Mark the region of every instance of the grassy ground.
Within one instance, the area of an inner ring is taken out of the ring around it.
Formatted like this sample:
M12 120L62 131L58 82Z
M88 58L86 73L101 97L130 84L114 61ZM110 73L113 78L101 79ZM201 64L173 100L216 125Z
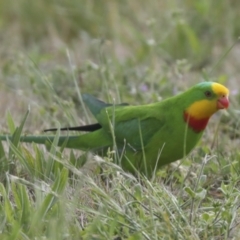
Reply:
M93 121L91 114L85 112L79 98L80 92L88 92L106 101L127 102L135 105L157 101L177 93L204 79L217 81L229 87L231 94L231 106L228 112L221 113L213 117L199 145L187 158L176 164L162 168L154 182L142 178L141 183L112 163L111 153L103 160L95 155L84 167L80 168L79 152L71 152L54 147L50 149L32 144L4 144L4 151L0 145L1 162L0 166L0 192L1 196L0 213L0 239L89 239L93 240L106 239L232 239L240 239L239 224L239 191L240 155L239 144L238 111L240 102L239 83L240 46L237 41L240 34L239 1L208 0L194 1L151 1L65 0L5 1L1 0L0 5L0 95L1 133L12 133L21 123L29 107L30 112L21 134L28 133L40 134L43 129L55 126L59 123L63 126L77 125ZM98 174L98 164L103 164L103 174L107 180L104 184Z

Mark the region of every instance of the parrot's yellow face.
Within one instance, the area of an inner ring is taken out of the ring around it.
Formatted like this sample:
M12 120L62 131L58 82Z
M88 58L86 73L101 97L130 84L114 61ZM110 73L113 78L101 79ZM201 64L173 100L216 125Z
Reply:
M213 83L212 85L212 89L210 90L206 90L204 93L203 100L196 101L187 108L186 111L188 114L196 119L206 119L211 117L214 113L220 109L223 109L228 108L229 104L228 95L229 95L229 91L226 87L222 85L217 83Z

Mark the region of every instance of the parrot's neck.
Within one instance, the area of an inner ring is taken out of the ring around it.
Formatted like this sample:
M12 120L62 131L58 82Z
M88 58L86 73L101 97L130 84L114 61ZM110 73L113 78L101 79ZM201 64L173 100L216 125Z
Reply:
M204 118L200 119L195 117L191 115L187 112L185 110L184 115L184 119L186 123L187 121L188 126L194 130L194 131L198 133L204 130L206 127L209 120L209 118Z

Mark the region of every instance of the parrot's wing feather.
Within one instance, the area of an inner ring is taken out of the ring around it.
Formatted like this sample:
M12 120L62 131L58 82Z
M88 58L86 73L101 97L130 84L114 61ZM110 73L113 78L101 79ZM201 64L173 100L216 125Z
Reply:
M86 125L82 126L70 127L60 128L60 130L65 131L65 130L70 131L79 131L92 132L102 128L102 126L100 124L96 123L94 124ZM49 129L45 129L44 132L52 131L56 131L59 129L57 128L51 128Z
M111 124L113 129L115 139L118 144L126 144L130 145L133 149L141 149L147 145L153 135L163 127L165 120L163 116L162 118L156 108L158 108L157 104L150 106L131 106L119 107L115 108L113 107L109 107L103 110L97 117L99 123L107 132L111 131L110 126Z
M115 124L114 131L116 142L120 144L120 145L123 144L132 148L136 150L142 149L148 144L150 140L156 133L158 131L164 126L164 122L159 120L160 119L152 118L148 118L144 119L133 119L126 121L120 122Z
M106 103L96 98L91 95L87 94L83 94L82 97L84 102L88 107L93 115L96 117L101 111L104 108L112 106L125 106L129 105L127 103L123 103L114 105L112 104Z
M96 98L91 95L87 94L82 94L83 100L90 110L95 117L101 112L101 110L107 107L118 107L130 105L126 103L117 104L115 105L107 103L106 103ZM92 132L101 129L102 127L99 123L95 123L95 124L86 125L82 126L72 127L68 127L60 128L60 130L65 131L63 130L74 131L79 131ZM59 129L57 128L51 128L49 129L45 129L44 132L52 131L56 131Z

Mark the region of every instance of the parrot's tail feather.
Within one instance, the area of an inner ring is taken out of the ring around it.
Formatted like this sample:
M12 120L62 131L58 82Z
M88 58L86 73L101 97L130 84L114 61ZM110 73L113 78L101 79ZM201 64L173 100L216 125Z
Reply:
M66 148L79 149L85 150L90 149L88 145L87 147L84 141L83 142L81 136L60 136L58 140L57 145L60 146L64 145ZM20 138L20 142L29 143L44 144L53 143L53 142L56 137L57 136L21 136ZM3 141L12 140L12 136L6 135L4 136L0 136L0 140Z
M82 136L84 135L69 136L65 135L67 136L60 136L57 143L58 146L63 146L63 145L67 148L87 150L92 148L86 144L83 137ZM21 142L32 143L42 144L53 143L53 142L56 137L57 136L51 135L53 136L22 136L20 139Z
M80 135L69 136L65 135L66 136L60 136L57 143L58 146L63 146L66 148L77 149L87 151L89 150L104 149L110 146L112 146L112 138L108 136L110 135L101 129L98 130L93 132ZM43 144L49 143L53 143L56 137L55 135L48 136L46 135L35 136L31 135L33 136L21 136L20 138L20 142L32 143ZM12 136L6 135L0 135L0 140L5 141L9 140L11 141L12 140Z

